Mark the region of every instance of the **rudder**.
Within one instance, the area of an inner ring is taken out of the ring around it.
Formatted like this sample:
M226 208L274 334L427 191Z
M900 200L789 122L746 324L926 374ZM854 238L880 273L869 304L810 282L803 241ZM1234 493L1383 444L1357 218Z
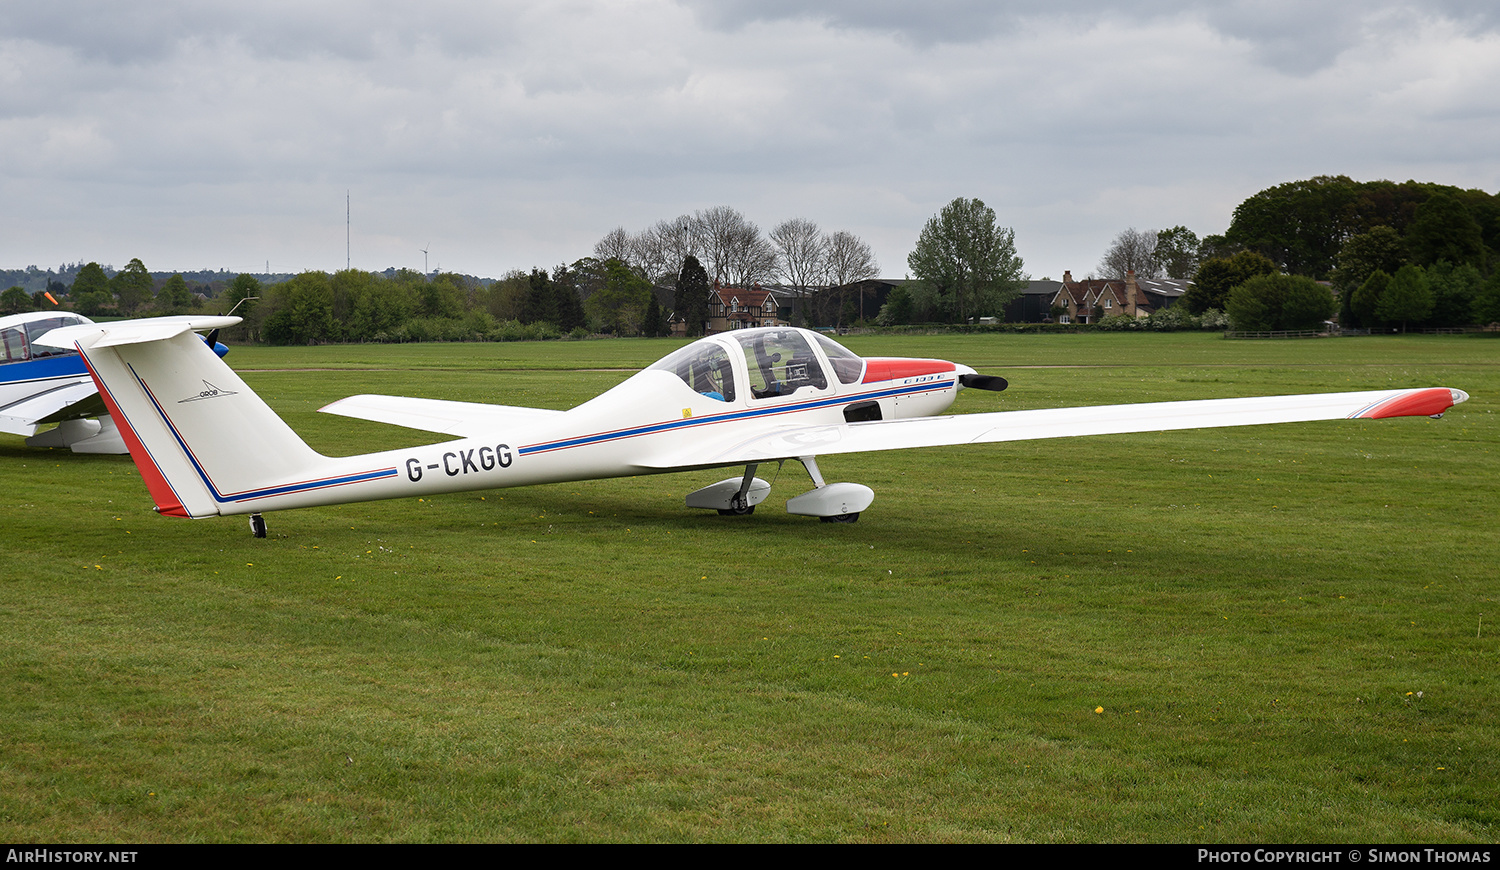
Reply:
M233 325L239 318L187 316L62 328L47 335L48 343L78 348L157 506L163 515L195 518L220 514L230 495L306 476L328 461L310 448L191 330Z

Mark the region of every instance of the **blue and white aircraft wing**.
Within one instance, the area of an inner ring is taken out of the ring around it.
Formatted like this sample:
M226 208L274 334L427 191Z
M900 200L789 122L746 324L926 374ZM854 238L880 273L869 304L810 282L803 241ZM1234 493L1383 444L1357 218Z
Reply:
M107 412L91 379L51 388L43 393L33 395L0 408L0 431L27 436L33 435L38 427L67 420L98 416Z

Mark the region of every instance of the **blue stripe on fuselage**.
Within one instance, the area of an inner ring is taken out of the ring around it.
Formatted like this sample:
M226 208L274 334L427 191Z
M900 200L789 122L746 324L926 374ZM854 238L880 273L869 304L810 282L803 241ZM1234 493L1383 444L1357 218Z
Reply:
M956 380L944 380L851 395L827 397L805 402L721 414L708 417L677 420L526 446L519 449L519 455L529 455L668 431L810 410L854 402L936 391L955 386Z
M235 503L278 495L290 494L396 476L398 470L394 467L334 477L299 482L236 493L221 494L211 479L150 388L134 369L127 364L136 379L179 445L203 483L217 503Z
M10 384L64 377L88 377L88 371L79 354L60 354L56 356L10 363L0 364L0 383Z

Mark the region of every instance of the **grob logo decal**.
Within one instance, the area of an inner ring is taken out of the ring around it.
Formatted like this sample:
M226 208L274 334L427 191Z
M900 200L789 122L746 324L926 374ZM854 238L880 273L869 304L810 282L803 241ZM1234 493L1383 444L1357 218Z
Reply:
M197 395L178 400L178 404L197 401L238 394L237 391L223 390L204 380L203 383L205 389Z

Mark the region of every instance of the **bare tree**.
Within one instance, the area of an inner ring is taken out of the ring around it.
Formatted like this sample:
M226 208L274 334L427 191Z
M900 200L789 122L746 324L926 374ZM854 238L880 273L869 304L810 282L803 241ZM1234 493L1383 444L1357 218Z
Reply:
M702 245L697 224L692 216L683 215L671 220L662 220L636 237L640 260L645 267L648 277L658 280L674 280L689 256L697 257L701 253Z
M827 262L827 280L836 286L844 285L878 276L879 270L871 248L858 237L846 231L837 231L826 238Z
M1139 231L1132 227L1119 233L1097 268L1102 277L1110 279L1124 279L1128 271L1134 271L1138 278L1158 278L1162 272L1162 267L1156 256L1158 233L1154 230Z
M748 222L742 214L729 206L719 206L699 211L693 216L701 246L701 259L711 280L722 283L729 280L733 251L740 243L741 230Z
M630 238L633 261L639 264L641 274L652 282L671 279L680 268L681 259L674 261L668 253L662 236L658 232L654 226Z
M610 231L594 245L594 256L601 261L606 261L613 258L627 263L631 262L632 246L632 238L622 225Z
M778 272L778 255L775 247L764 239L757 225L745 218L743 214L728 206L719 206L697 212L694 217L705 267L714 281L742 285L773 280Z
M841 326L844 321L844 310L847 305L851 284L878 276L878 267L871 248L855 235L846 231L838 231L827 237L825 243L826 253L826 278L837 290L837 301L838 309L833 315L835 322ZM863 308L864 294L863 288L860 292L859 307ZM855 316L863 317L862 311Z
M810 286L823 283L827 270L827 242L816 222L794 217L776 226L770 233L770 239L777 249L786 283L804 289Z
M747 287L759 283L770 283L778 277L780 260L776 247L761 235L758 227L750 222L739 229L734 238L734 244L729 253L728 282L735 286Z

